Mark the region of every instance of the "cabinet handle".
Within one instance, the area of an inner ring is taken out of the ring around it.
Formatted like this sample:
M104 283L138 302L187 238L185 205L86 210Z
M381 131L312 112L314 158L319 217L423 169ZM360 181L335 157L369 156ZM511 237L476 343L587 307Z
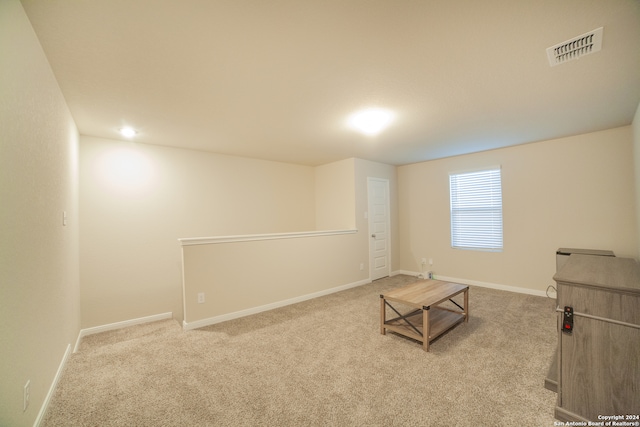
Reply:
M583 317L619 325L633 328L640 329L640 325L616 320L588 314L579 312L573 312L573 316L579 317ZM564 313L564 310L558 307L557 307L555 312Z

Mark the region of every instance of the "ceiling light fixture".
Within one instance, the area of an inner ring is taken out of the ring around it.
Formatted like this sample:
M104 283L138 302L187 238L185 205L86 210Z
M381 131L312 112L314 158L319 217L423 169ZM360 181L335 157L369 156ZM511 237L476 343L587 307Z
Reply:
M130 127L125 127L120 129L120 134L126 138L132 138L137 134L136 130Z
M373 136L378 134L388 127L392 123L395 118L395 113L389 110L380 108L369 108L357 112L348 117L347 123L349 127L366 135Z

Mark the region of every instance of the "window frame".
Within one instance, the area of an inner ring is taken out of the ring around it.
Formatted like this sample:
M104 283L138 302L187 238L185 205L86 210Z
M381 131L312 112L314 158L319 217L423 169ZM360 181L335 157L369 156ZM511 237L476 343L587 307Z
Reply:
M504 228L502 186L502 173L500 165L485 168L449 173L450 219L451 247L455 249L494 252L502 252L504 248Z

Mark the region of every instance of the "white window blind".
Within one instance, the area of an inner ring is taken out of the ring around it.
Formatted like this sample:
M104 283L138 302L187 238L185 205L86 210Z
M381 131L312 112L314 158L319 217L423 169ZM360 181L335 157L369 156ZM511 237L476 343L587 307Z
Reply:
M455 174L450 174L451 226L451 233L452 247L460 249L475 249L493 251L501 251L503 246L501 171L498 167L497 169Z

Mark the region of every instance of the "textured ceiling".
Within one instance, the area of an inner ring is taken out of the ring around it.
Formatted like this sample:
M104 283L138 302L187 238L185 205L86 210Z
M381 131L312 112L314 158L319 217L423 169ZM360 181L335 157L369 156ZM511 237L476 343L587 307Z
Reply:
M46 54L81 134L118 139L117 129L128 124L140 131L134 141L315 166L353 156L398 165L629 125L640 102L640 0L467 0L223 0L22 0L23 5ZM545 48L604 26L603 51L550 68ZM398 119L385 131L374 138L358 134L345 125L352 112L370 105L395 110Z

